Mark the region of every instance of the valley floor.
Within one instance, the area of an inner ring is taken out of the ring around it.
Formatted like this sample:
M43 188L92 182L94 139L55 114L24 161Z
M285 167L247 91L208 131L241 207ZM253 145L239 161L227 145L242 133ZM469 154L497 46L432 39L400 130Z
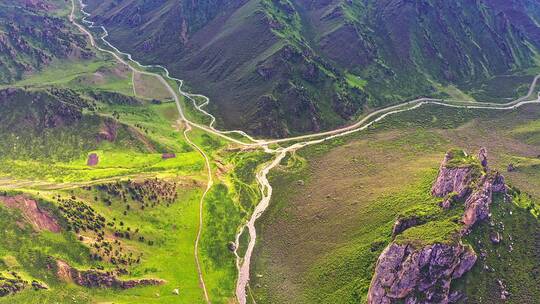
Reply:
M389 241L391 228L398 214L404 210L419 205L425 200L445 151L456 146L474 152L480 147L487 147L492 167L504 174L510 184L532 195L534 202L540 199L538 170L540 150L540 130L537 123L540 107L533 104L514 111L494 111L447 109L435 106L396 115L377 125L368 131L302 150L271 174L275 192L271 206L258 225L261 241L256 251L251 286L257 303L357 303L365 301L375 263L381 251ZM517 275L513 282L516 295L520 292ZM519 303L519 296L506 302ZM510 163L516 170L507 171ZM499 277L504 277L505 273L500 269ZM494 289L486 293L498 294ZM517 254L513 262L520 260Z
M389 231L399 211L416 206L425 199L443 154L448 148L459 147L473 151L482 146L488 147L493 168L505 173L508 180L536 201L540 198L540 125L537 120L540 106L535 103L511 110L463 109L411 102L412 110L385 116L383 109L356 126L330 131L329 136L359 129L379 117L385 118L355 133L302 147L312 138L325 138L321 134L281 140L254 140L240 132L220 132L209 125L212 118L199 106L208 100L176 90L178 81L139 67L117 52L95 52L89 60L54 62L44 70L0 89L0 101L6 114L0 117L0 216L0 227L7 237L0 239L0 276L5 280L25 281L24 288L0 299L0 303L237 303L238 270L243 264L252 265L247 303L356 303L365 301L376 259L390 239ZM261 198L271 198L269 207L255 226L259 234L252 260L242 260L250 240L245 232L235 240L239 231L251 217ZM156 285L122 288L98 281L80 282L85 275L114 275L116 280L156 280ZM43 214L13 207L12 201L36 206ZM263 171L277 155L285 158L269 173ZM36 290L28 286L32 280L47 285L48 291ZM36 216L57 224L43 228ZM524 222L533 224L528 212L520 212ZM476 269L471 278L485 279ZM518 288L509 276L509 288ZM282 154L280 148L290 148L290 153ZM523 234L525 230L518 226L515 233ZM263 184L268 173L270 184Z

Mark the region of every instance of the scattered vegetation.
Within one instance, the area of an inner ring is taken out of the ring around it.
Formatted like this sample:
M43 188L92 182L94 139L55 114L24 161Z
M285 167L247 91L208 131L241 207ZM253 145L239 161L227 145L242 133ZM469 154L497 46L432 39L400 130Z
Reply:
M538 183L538 176L531 167L539 150L537 146L517 136L514 132L532 124L538 108L530 107L515 111L490 112L479 110L445 108L436 106L425 106L412 112L406 112L389 117L368 130L301 150L297 154L306 159L289 170L273 172L272 181L275 190L271 206L258 225L260 245L256 251L251 281L253 294L258 303L277 303L293 300L297 303L361 303L365 301L376 259L392 238L391 231L396 220L417 215L425 224L406 230L395 239L419 245L436 241L451 241L459 227L456 216L463 213L455 203L448 214L440 214L439 199L430 199L430 188L443 155L450 148L459 146L471 151L485 145L490 153L490 168L498 170L511 182L527 188L533 195L513 194L513 207L529 212L529 218L525 221L512 216L506 211L506 220L523 223L530 228L537 210L538 193L534 191ZM487 288L476 285L465 290L473 294L476 287L483 290L470 297L471 301L481 302L489 292L494 303L500 295L496 278L505 276L500 271L518 271L522 280L529 280L522 276L525 272L535 272L527 265L524 270L514 262L509 265L497 255L509 250L506 243L496 252L488 249L489 259L498 264L496 272L482 270L483 264L472 271L476 276L467 280L466 286L480 275L487 275L492 279L482 279L480 284L487 284ZM526 296L507 300L517 304L534 298L532 285L518 287L513 290ZM466 156L460 149L454 164L459 166L479 164L475 156ZM489 238L490 225L489 221L482 225L482 245L492 248ZM520 240L531 246L536 243L530 233L520 229ZM506 172L509 162L524 164L515 171ZM531 261L534 255L532 247L521 258ZM499 198L494 204L495 208L508 205ZM529 155L520 160L509 155ZM297 244L296 236L309 241ZM326 230L340 232L329 235ZM478 248L471 243L478 254Z
M467 241L480 256L474 268L455 284L455 288L466 293L468 298L468 302L475 303L485 302L494 303L502 303L501 293L506 290L509 294L505 303L534 303L540 296L537 286L540 282L538 266L538 260L540 253L538 245L540 229L540 222L532 215L530 209L520 206L524 199L517 189L514 189L513 198L513 203L505 202L501 196L495 198L491 208L492 216L490 221L482 223L468 236ZM497 230L501 235L502 241L498 244L494 244L490 239L490 235Z

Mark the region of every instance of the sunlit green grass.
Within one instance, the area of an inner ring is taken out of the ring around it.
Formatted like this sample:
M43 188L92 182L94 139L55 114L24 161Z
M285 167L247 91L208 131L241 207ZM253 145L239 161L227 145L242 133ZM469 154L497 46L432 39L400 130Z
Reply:
M44 87L52 85L67 87L75 89L89 88L115 91L129 95L133 95L133 91L130 72L126 77L119 77L111 73L105 73L103 81L99 83L93 83L89 80L93 74L101 70L107 71L108 69L112 69L116 66L116 62L112 61L105 61L102 59L94 60L57 62L52 64L46 69L14 84L14 86L31 86Z
M198 203L201 192L200 188L180 187L178 201L168 207L163 205L142 210L133 207L127 215L123 215L124 205L116 200L110 207L100 202L93 202L93 192L83 191L67 192L66 195L76 195L91 204L97 212L105 216L109 222L114 218L124 223L124 227L138 228L140 234L155 242L151 245L133 240L122 240L126 247L144 254L141 264L130 267L131 277L161 278L167 281L163 286L142 287L128 290L87 289L70 284L66 286L45 271L46 267L33 256L53 255L83 269L92 264L88 259L88 250L77 242L73 234L66 232L60 234L44 233L34 234L33 243L28 237L29 230L22 230L14 228L10 238L4 240L0 251L0 255L13 254L25 269L35 269L27 275L47 283L54 290L47 292L34 292L29 290L22 293L5 299L0 299L0 303L52 303L56 301L60 303L80 303L100 301L119 303L203 303L203 297L198 280L193 254L198 218ZM181 291L179 297L171 292L177 288ZM12 221L4 221L4 226L11 222L12 227L16 227L16 223ZM39 252L46 247L50 248L45 255ZM21 246L20 241L29 245ZM36 252L28 248L37 248ZM0 210L0 216L5 211Z
M167 159L162 159L161 154L151 154L108 151L92 151L99 156L99 162L97 166L89 167L86 163L86 157L65 163L61 162L51 163L28 160L4 160L0 166L0 176L4 175L17 179L42 180L54 182L81 182L120 176L135 175L145 173L153 173L183 175L197 175L202 169L204 165L198 153L194 152L177 153L175 158Z

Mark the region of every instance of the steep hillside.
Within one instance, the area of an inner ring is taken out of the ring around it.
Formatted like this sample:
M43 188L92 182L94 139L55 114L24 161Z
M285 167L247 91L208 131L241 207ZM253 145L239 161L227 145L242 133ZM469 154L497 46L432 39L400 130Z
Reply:
M106 147L144 152L154 150L153 145L137 130L121 123L114 119L95 114L96 101L102 102L102 95L94 95L95 99L85 98L73 91L53 89L46 91L29 91L9 88L0 91L0 105L2 112L0 119L0 134L2 138L0 145L0 159L35 160L44 160L50 162L77 159L89 151ZM107 100L114 100L111 96Z
M171 0L152 2L138 0L106 1L91 0L87 9L95 15L94 19L109 28L112 42L144 61L164 64L196 90L212 98L211 108L220 118L220 123L227 128L242 128L259 135L282 136L331 128L344 123L367 109L390 104L424 95L437 95L434 83L445 85L453 84L466 91L474 91L495 75L511 74L534 65L535 49L540 46L540 29L536 20L540 19L540 6L536 1L526 0L502 1L449 1L436 0L422 1L254 0L204 1L195 2ZM514 94L518 84L509 90Z
M70 28L66 19L54 15L55 10L61 7L53 1L14 1L16 2L1 0L0 5L0 84L10 83L42 69L47 65L55 60L78 59L86 59L93 56L93 52L87 48L85 37Z

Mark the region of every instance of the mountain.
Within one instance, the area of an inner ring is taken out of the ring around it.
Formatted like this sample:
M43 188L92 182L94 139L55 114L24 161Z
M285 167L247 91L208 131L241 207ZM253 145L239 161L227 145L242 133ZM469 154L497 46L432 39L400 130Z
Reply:
M433 83L453 84L464 90L475 88L495 75L510 74L534 65L535 52L540 45L540 29L535 21L540 20L540 3L530 0L490 0L478 1L406 0L360 1L258 0L196 1L90 0L87 10L96 16L95 20L109 28L111 42L145 62L165 64L176 75L185 79L194 91L205 94L212 99L211 110L218 114L221 127L246 129L256 135L277 136L322 130L344 124L366 110L425 95L437 95Z
M85 37L69 28L67 19L53 15L58 8L53 1L41 1L37 0L15 1L16 6L12 1L0 0L0 84L6 84L22 79L23 77L41 70L55 60L78 59L87 59L93 57L93 52L88 49Z
M134 150L140 152L156 151L155 145L135 128L120 123L115 119L96 114L96 103L103 102L103 96L94 94L92 99L69 89L28 90L12 88L0 90L0 105L2 112L0 119L0 134L2 138L0 145L0 159L60 161L66 161L76 159L86 154L86 152L111 146L126 150ZM111 96L107 100L113 100Z

